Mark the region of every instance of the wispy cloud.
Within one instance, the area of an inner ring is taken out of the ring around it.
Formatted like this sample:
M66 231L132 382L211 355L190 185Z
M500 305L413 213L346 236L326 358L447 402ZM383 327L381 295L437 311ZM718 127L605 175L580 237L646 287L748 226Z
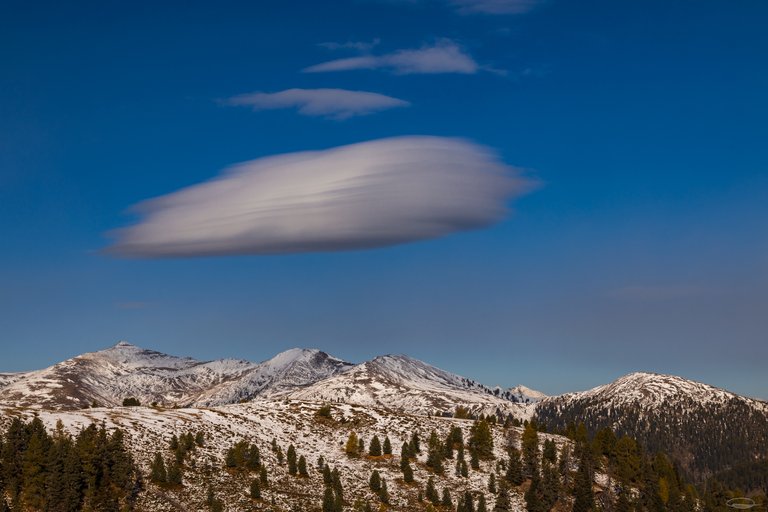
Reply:
M348 41L343 43L335 42L328 42L318 43L318 46L331 50L352 50L360 52L368 52L380 43L380 39L377 38L369 42L363 41Z
M365 115L393 108L409 106L409 102L392 97L372 92L337 89L301 89L295 88L273 93L257 92L239 95L224 100L223 104L234 106L247 106L257 111L262 110L292 108L296 108L300 114L311 116L322 116L335 119L346 119L351 117Z
M542 0L445 0L451 5L460 13L465 14L479 13L488 14L521 14L529 11L538 5L542 3Z
M391 53L379 55L363 55L354 57L338 59L311 66L302 71L311 73L370 69L381 69L388 70L397 74L426 74L449 73L475 74L480 68L476 61L458 45L453 41L446 39L441 39L434 44L415 49L399 50Z
M434 238L465 230L484 227L503 219L507 213L507 201L530 190L533 182L522 177L518 170L505 164L488 148L460 139L420 136L405 136L371 141L319 151L293 153L263 158L239 164L226 170L219 177L140 204L134 209L143 217L136 225L115 232L116 242L107 251L123 256L156 258L224 255L293 253L366 249Z

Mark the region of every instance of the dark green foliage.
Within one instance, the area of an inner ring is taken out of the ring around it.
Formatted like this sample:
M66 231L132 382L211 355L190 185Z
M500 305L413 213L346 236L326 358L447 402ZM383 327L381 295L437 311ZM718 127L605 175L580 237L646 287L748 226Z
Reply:
M497 490L496 481L496 476L494 472L491 472L488 482L488 491L492 493L492 494L496 494Z
M164 460L160 452L156 452L154 458L153 462L151 466L150 479L152 483L159 484L163 484L167 482L167 472Z
M268 478L268 474L266 466L262 465L260 468L259 473L259 478L260 482L263 487L267 487L269 485Z
M523 472L525 476L530 478L534 473L538 471L539 449L538 433L531 422L526 426L522 436L522 452Z
M420 442L418 435L414 430L411 436L409 443L409 450L413 457L417 454L421 453Z
M375 434L370 443L368 452L369 456L378 456L382 455L382 448L381 443L377 435Z
M322 512L335 512L335 498L333 490L331 487L326 487L324 492L322 504Z
M324 404L326 405L321 406L317 413L316 413L318 417L328 419L332 419L332 410L330 405L328 404Z
M168 464L167 471L167 483L172 486L177 486L182 485L183 476L182 475L182 471L180 465L175 461Z
M225 466L230 469L254 471L258 470L261 466L260 453L258 447L253 444L249 444L245 439L237 442L225 452Z
M199 430L195 436L195 444L199 447L203 447L205 444L205 437L203 432Z
M132 407L141 406L140 402L137 398L133 397L128 397L130 398L125 398L122 403L123 406Z
M543 450L542 455L543 459L549 462L554 464L557 460L557 448L555 442L550 439L546 439L543 444Z
M476 450L472 449L470 451L470 464L473 470L478 470L480 469L478 452Z
M500 487L493 511L494 512L510 512L511 508L511 504L510 500L509 491L506 484L504 484Z
M590 457L587 450L583 450L577 473L574 482L573 494L575 501L574 500L573 512L588 512L594 510L594 495L592 489L593 478Z
M290 474L294 476L298 473L297 456L295 448L292 444L288 446L287 455L287 461L289 475Z
M306 459L305 459L304 455L299 456L298 465L298 472L300 476L302 476L307 477L308 475Z
M521 485L524 481L523 468L519 450L513 447L509 451L509 459L507 464L507 468L505 476L506 481L515 486Z
M427 481L425 489L425 495L426 499L436 506L440 504L440 498L435 486L433 477L430 476Z
M369 479L369 486L372 491L377 492L381 489L381 478L379 472L374 469Z
M384 504L389 504L389 500L390 500L386 482L384 479L381 479L381 485L378 494L380 501Z
M382 451L384 455L391 455L392 453L392 447L391 442L388 436L386 436L382 446Z
M451 507L454 505L453 504L449 489L446 486L443 490L442 497L440 501L440 505L444 507Z
M258 479L254 479L251 481L250 488L250 497L253 499L260 499L261 497L261 489L260 482Z
M443 446L437 436L436 432L432 431L429 439L428 448L428 454L426 464L435 474L443 474L444 472L443 460L444 456L444 451Z
M476 512L488 512L487 507L486 499L484 494L480 494L478 498L477 507Z
M133 490L138 488L139 475L123 443L123 432L117 429L110 435L104 426L91 425L81 431L74 439L64 431L62 423L58 424L54 433L50 435L39 418L35 417L28 424L19 419L13 419L8 428L0 437L0 509L19 511L73 512L84 509L112 511L121 507L131 510L133 501Z
M487 421L483 419L474 422L470 430L469 446L471 452L476 453L479 458L483 460L493 459L493 439L489 425Z

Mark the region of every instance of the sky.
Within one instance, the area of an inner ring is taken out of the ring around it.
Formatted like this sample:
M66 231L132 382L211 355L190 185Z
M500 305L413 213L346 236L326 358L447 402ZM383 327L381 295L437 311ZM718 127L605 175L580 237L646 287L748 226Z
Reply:
M636 370L671 373L768 400L768 63L767 2L748 1L381 0L249 2L8 2L0 10L0 372L35 369L125 340L143 347L204 359L234 357L259 361L291 347L314 347L355 363L384 353L403 353L491 385L526 385L551 394L590 388Z

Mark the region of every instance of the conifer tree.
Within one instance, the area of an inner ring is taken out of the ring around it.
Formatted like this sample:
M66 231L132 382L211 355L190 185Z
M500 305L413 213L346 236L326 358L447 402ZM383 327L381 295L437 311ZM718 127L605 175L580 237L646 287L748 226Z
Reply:
M544 510L541 495L542 494L541 487L541 478L537 469L531 476L531 483L524 496L526 504L526 509L530 512L543 512L547 509Z
M473 470L479 470L480 468L479 461L479 457L478 453L475 449L471 449L470 452L470 464Z
M449 489L446 486L443 490L442 497L440 503L441 507L451 507L454 505L453 504Z
M167 483L170 485L182 485L183 479L182 472L181 468L175 460L167 465Z
M355 457L359 455L359 445L360 439L359 441L356 432L351 432L348 437L345 447L345 453L351 457Z
M361 437L359 438L358 449L358 453L361 455L365 454L365 443L363 438Z
M488 512L487 507L486 499L484 494L480 494L478 498L478 500L476 512Z
M151 466L150 479L153 483L158 484L163 484L167 482L167 473L164 460L162 456L159 452L156 452L154 458L153 462Z
M258 479L252 479L250 486L250 495L251 499L260 499L261 497L261 490L260 483Z
M369 486L372 491L377 492L381 489L381 480L379 472L374 469L369 479Z
M425 495L426 499L436 506L440 504L440 498L435 486L433 477L430 476L427 481L425 491Z
M334 493L331 487L325 487L322 504L322 512L335 512L335 498Z
M386 480L382 478L381 480L381 484L380 489L378 493L380 500L384 505L389 504L390 499L387 487Z
M382 450L384 455L391 455L392 453L392 447L391 442L388 436L386 436L384 441L383 443Z
M290 444L287 451L287 457L288 471L290 475L295 476L298 470L297 465L297 456L295 448L292 444Z
M418 435L414 430L411 436L409 443L409 450L413 457L417 454L421 453L420 442Z
M573 508L573 512L588 512L593 510L594 506L594 497L592 489L592 473L589 458L588 450L582 449L581 458L578 470L574 482L573 494L575 499Z
M412 483L414 480L414 476L413 471L408 460L405 460L403 464L401 461L401 469L403 473L403 481L406 483Z
M381 443L377 435L374 435L369 445L368 454L374 457L382 455L382 450Z
M557 449L556 445L554 441L550 439L546 439L543 444L543 450L542 455L543 459L553 464L557 461Z
M507 465L507 469L505 477L506 481L513 485L517 486L522 484L524 480L521 457L520 459L520 451L513 447L509 451L509 460Z
M469 446L471 451L476 452L478 457L483 460L493 459L493 439L489 424L486 420L477 420L472 426L470 430Z
M492 494L496 494L497 490L496 483L496 477L495 472L491 472L489 477L488 484L488 491L492 493Z
M522 458L524 471L524 475L529 478L533 476L534 473L538 471L539 445L538 434L532 423L529 423L525 428L522 437Z
M511 508L511 504L510 500L509 491L506 484L502 484L499 489L499 491L494 507L493 512L510 512Z
M268 485L268 474L266 466L262 465L261 466L259 472L259 477L260 483L262 487L267 487Z
M306 460L304 455L301 455L298 460L298 472L300 476L307 477L308 475L307 465Z
M434 473L439 474L444 474L443 459L443 449L442 444L439 440L435 431L432 431L429 439L427 460L426 463L427 467L431 468Z

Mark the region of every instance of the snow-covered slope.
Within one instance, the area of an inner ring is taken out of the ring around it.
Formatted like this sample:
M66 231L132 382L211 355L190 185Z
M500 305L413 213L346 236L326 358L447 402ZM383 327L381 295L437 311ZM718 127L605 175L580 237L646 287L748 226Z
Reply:
M676 376L639 372L624 376L611 383L586 391L545 398L535 405L535 417L551 429L558 429L584 422L588 430L593 432L606 427L613 429L618 435L629 435L651 450L660 450L676 455L682 466L697 478L707 476L710 472L759 456L765 456L765 447L768 443L768 403L745 397L715 387Z
M476 413L492 414L499 412L505 415L510 414L518 418L530 417L531 407L501 397L490 388L474 381L436 368L421 361L402 355L384 355L359 365L344 373L291 392L289 396L296 399L336 402L372 406L424 415L450 413L458 406L464 407Z
M192 359L172 356L121 342L111 348L78 356L42 370L13 375L5 386L0 387L0 404L42 408L73 409L88 407L94 404L107 406L120 405L125 398L134 397L147 404L154 403L165 405L211 405L235 402L271 392L280 392L305 385L343 370L350 365L316 350L293 349L283 353L270 360L258 364L242 360L226 359L203 362Z

